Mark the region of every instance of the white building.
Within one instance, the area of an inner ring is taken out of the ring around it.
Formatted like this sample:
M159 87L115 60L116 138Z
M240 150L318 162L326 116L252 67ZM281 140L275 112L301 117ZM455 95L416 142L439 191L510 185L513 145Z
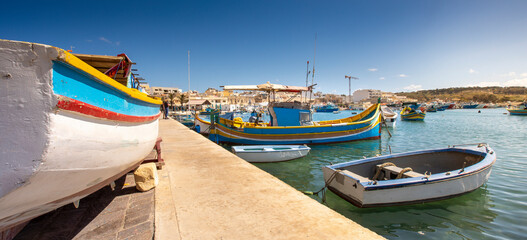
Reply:
M362 90L358 90L354 91L353 96L353 101L355 102L359 102L363 100L372 99L376 99L381 97L382 96L382 92L380 90L368 89L360 89Z
M182 93L182 90L178 88L172 87L150 87L151 91L150 95L151 94L155 96L162 96L167 95L171 93Z

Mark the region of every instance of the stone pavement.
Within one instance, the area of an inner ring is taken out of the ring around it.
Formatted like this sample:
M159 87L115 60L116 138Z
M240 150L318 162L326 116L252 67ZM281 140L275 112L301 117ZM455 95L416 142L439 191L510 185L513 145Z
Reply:
M155 239L198 239L309 239L383 239L382 237L312 199L280 180L240 158L174 120L160 120L160 135L163 139L162 145L162 155L166 164L163 170L167 173L160 174L160 185L156 188L155 227Z
M140 192L135 189L135 184L133 173L129 173L116 181L116 186L113 192L109 186L105 187L83 199L81 199L79 208L76 209L72 204L67 205L54 211L34 219L14 238L18 240L55 239L131 239L152 239L154 234L154 198L155 190L151 190L147 192Z

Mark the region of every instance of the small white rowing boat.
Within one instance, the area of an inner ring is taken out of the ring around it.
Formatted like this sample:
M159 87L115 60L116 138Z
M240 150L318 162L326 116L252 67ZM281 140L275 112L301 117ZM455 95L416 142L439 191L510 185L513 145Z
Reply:
M309 152L310 148L304 145L258 145L254 146L232 146L232 152L241 158L249 162L278 162L290 160L306 156Z
M386 106L381 106L381 108L383 119L386 124L386 126L394 128L396 127L396 123L398 115L396 112L395 112L390 108Z
M474 146L460 145L442 149L428 150L381 156L323 167L324 180L329 189L344 199L359 207L371 207L400 205L426 202L444 199L460 195L475 190L487 181L490 175L492 166L496 160L496 153L486 144L472 145Z

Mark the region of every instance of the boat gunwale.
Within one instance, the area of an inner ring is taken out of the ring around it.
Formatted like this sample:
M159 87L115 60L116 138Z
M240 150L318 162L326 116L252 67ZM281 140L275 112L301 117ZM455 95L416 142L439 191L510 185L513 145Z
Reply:
M460 148L450 147L452 148L447 148L424 150L407 152L387 155L348 162L328 166L324 166L334 172L340 168L369 162L378 160L395 158L421 154L425 154L439 152L447 152L452 151L459 152L463 152L480 156L485 155L485 157L475 164L467 167L460 173L461 169L457 169L449 171L433 174L427 177L418 177L381 181L374 181L373 180L365 182L352 177L352 176L342 173L348 177L353 179L360 183L364 188L365 191L379 190L381 189L405 187L406 186L440 182L447 181L459 178L463 178L480 172L492 167L496 160L496 156L494 150L489 147L487 152L466 148ZM374 182L376 182L376 185L370 185ZM450 175L446 175L447 172L451 173Z
M374 121L377 118L380 113L379 109L380 105L379 104L376 110L371 110L368 114L373 111L377 112L371 117L367 119L355 122L342 123L326 124L317 125L301 126L247 126L243 128L264 129L284 129L305 128L313 128L332 127L336 127L354 125L362 124ZM337 121L342 119L337 119L335 120L327 120L330 121ZM354 117L359 115L354 115L356 116L351 116ZM364 112L367 111L366 109ZM347 118L342 118L345 119ZM333 131L328 131L331 132Z
M307 150L311 150L311 148L303 145L289 145L291 146L295 146L294 148L292 147L288 149L286 149L274 150L274 147L287 147L287 144L286 146L274 145L254 145L250 146L232 146L232 151L235 153L259 153L280 152L301 151ZM258 148L259 146L262 150L250 150L252 149L247 150L244 148ZM265 150L266 147L271 149L272 151Z
M312 128L333 127L338 127L342 126L355 125L367 123L373 121L377 118L380 113L379 107L381 106L379 104L375 110L372 109L368 114L374 111L376 111L376 113L371 117L367 119L355 122L339 123L336 125L334 125L338 123L330 124L315 125L303 126L245 126L242 128L263 129L284 129L305 128ZM195 118L197 119L201 122L207 124L211 124L210 121L208 122L200 118ZM219 123L216 123L228 128L232 128L227 126L227 125ZM338 119L334 120L326 120L329 121L336 121L341 120L341 119ZM366 110L361 113L368 111ZM354 117L359 115L354 115L356 116L351 116ZM346 119L347 118L342 118L342 119Z
M127 87L101 72L79 58L72 54L60 48L48 45L40 44L39 45L49 46L56 49L58 51L59 55L56 60L61 62L69 66L74 70L82 72L87 75L91 77L95 80L100 82L119 91L128 96L137 100L148 103L157 105L161 105L162 101L159 99L151 97L144 93L143 93L136 89ZM37 43L29 43L32 44L39 44Z
M355 132L360 133L366 131L366 130L374 127L380 123L379 121L375 122L372 121L370 124L361 128L352 129L337 131L332 131L305 133L294 133L276 134L272 134L248 133L232 128L220 123L219 126L231 131L233 131L239 134L255 136L274 136L272 137L279 136L306 136L327 134L338 133L344 133ZM337 126L325 126L328 127L336 127L347 126L345 125L341 125ZM336 137L340 137L345 135L347 134L345 134ZM223 130L218 130L221 131Z

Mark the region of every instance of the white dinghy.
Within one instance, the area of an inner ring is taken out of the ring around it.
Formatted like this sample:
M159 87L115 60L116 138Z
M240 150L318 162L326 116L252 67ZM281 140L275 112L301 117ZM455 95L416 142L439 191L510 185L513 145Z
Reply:
M487 181L490 175L492 166L496 160L496 154L487 144L459 145L441 149L417 151L383 156L354 161L323 167L324 180L329 189L344 199L359 207L371 207L401 205L427 202L449 198L475 190Z
M299 158L306 156L309 152L310 148L304 145L255 145L251 146L232 146L232 152L241 158L249 162L277 162L286 161Z
M394 128L396 127L396 123L398 115L399 114L395 112L390 108L386 106L381 106L382 116L383 116L383 120L386 124L386 126Z

